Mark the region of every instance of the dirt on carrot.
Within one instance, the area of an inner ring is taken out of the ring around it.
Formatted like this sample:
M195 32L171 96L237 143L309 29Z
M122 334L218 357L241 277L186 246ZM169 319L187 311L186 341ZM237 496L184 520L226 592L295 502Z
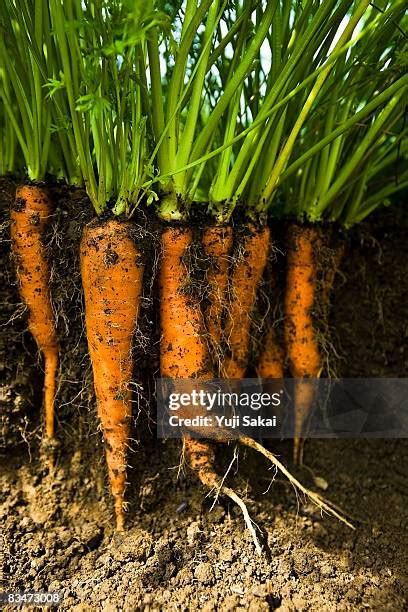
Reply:
M279 379L284 377L284 373L285 355L284 350L279 341L273 324L270 324L269 328L263 340L263 349L256 368L257 375L261 378L270 379Z

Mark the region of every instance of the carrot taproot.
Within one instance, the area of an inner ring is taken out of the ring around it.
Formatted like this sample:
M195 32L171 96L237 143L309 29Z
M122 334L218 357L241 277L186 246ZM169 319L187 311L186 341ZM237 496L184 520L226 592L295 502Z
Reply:
M160 349L160 370L163 377L174 378L211 379L212 373L207 344L204 337L204 322L198 301L194 296L188 294L185 284L189 274L184 258L192 244L193 237L191 228L169 226L162 231L161 241L162 245L161 262L159 277L161 338ZM202 456L205 464L197 474L201 481L204 472L210 473L212 469L213 455L210 443L185 436L184 443L188 450L187 456L196 469L196 457Z
M163 377L173 378L210 379L212 375L208 349L204 336L204 321L198 300L188 293L185 286L188 272L184 259L188 249L192 244L193 236L190 228L168 226L162 233L161 240L162 244L161 263L159 276L161 337L160 350L160 370ZM213 467L214 453L208 440L201 440L184 435L183 442L190 465L205 487L218 479Z
M219 370L219 365L222 361L222 348L221 344L223 339L222 319L225 308L228 280L228 272L231 252L233 244L233 230L231 226L210 226L204 229L202 237L202 243L205 253L209 256L210 261L207 273L208 291L208 304L204 312L206 328L212 348L212 352L215 358L215 367Z
M314 395L314 387L310 382L302 379L319 377L322 367L322 361L312 311L315 305L317 281L317 253L320 246L320 237L317 228L312 226L292 225L289 229L289 239L288 243L286 287L284 303L285 309L285 340L290 371L293 377L301 380L295 383L294 404L295 411L294 420L294 463L302 464L303 451L302 432L304 428L304 424L309 414Z
M317 278L318 256L322 242L322 237L317 227L301 227L293 224L289 231L289 240L285 302L285 338L291 375L302 380L295 382L294 404L295 408L294 454L294 462L302 464L304 441L302 433L315 396L315 384L305 379L319 377L323 366L312 311L319 297L320 308L325 310L326 315L330 296L336 274L345 252L343 243L333 250L330 263L323 277L320 296L318 296Z
M299 378L306 377L317 377L321 367L321 359L313 319L312 310L315 304L317 275L316 250L320 241L317 230L313 227L304 227L292 225L289 231L289 243L287 255L287 270L285 300L285 334L288 357L292 375Z
M114 500L117 530L122 531L124 527L124 499L126 484L126 458L131 416L131 392L130 385L133 371L132 342L139 311L144 269L140 253L131 235L131 224L111 219L106 221L93 221L84 228L80 249L80 267L85 300L85 316L87 339L92 366L98 414L102 427L106 450L106 458L111 489Z
M243 240L242 251L238 257L232 273L231 284L231 292L225 327L225 335L229 348L229 354L225 359L222 369L223 378L241 379L247 369L250 340L251 315L255 304L258 287L266 265L270 241L270 232L267 226L258 229L254 224L249 224Z
M20 295L28 310L28 327L35 340L44 359L44 370L45 374L43 392L44 397L45 433L48 439L54 438L54 409L57 381L57 375L59 356L59 346L49 286L50 280L50 269L42 239L52 212L52 205L47 192L44 188L36 185L22 185L17 188L15 201L11 211L11 230L12 250L16 262L17 274Z
M217 486L218 480L216 473L213 468L215 457L214 449L206 440L190 437L188 434L183 437L184 450L191 468L194 471L201 482L210 489Z

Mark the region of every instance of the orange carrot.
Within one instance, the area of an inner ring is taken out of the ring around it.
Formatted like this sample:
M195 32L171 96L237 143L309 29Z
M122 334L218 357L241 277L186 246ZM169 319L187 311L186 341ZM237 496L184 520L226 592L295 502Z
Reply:
M44 393L45 431L47 438L54 438L54 408L56 389L59 349L54 314L52 308L49 286L50 278L50 270L42 240L45 229L50 219L52 208L47 192L42 187L31 185L18 186L16 193L16 199L11 211L11 230L12 248L16 263L20 294L29 312L28 327L34 338L44 358L44 368L45 372Z
M213 352L216 357L216 361L220 362L221 344L223 335L222 330L222 317L225 309L228 278L229 258L233 244L233 231L231 226L210 226L205 229L202 238L202 242L204 250L210 259L209 268L207 272L208 290L208 305L205 311L205 319L206 327L212 346Z
M207 345L204 334L204 322L198 300L186 292L185 281L189 274L183 259L192 243L192 232L190 228L168 227L162 232L162 258L159 278L161 305L160 310L162 331L160 358L161 375L170 378L192 378L209 379L213 377ZM183 439L184 447L190 466L196 472L199 479L206 486L212 487L217 480L217 476L213 466L214 454L211 444L206 440L195 439L187 435Z
M85 227L80 248L82 282L85 296L85 319L89 351L92 365L98 413L103 431L106 449L106 458L112 494L114 498L117 530L122 531L124 527L124 499L126 483L126 453L130 429L131 407L131 394L130 385L133 371L132 342L138 316L144 271L139 252L131 236L131 224L112 219L104 222L96 220Z
M285 339L290 370L293 377L301 379L319 377L322 366L318 341L313 319L312 310L315 304L317 275L317 267L316 254L320 244L320 238L317 228L305 226L292 225L289 231L289 243L287 257L287 274L285 300ZM305 421L310 412L314 394L314 388L310 382L300 381L295 387L294 401L295 407L294 455L294 463L302 463L303 446L301 437Z
M229 346L230 354L225 360L222 373L225 378L242 378L247 368L250 339L251 316L255 303L257 290L266 265L270 240L270 232L268 227L258 228L250 223L247 228L247 234L244 238L243 245L243 252L237 261L232 274L230 303L228 309L225 330L225 336Z
M291 372L294 377L317 377L321 368L321 360L311 311L315 303L316 289L316 260L315 251L318 247L319 237L317 230L312 227L302 227L293 225L290 230L287 260L287 274L285 300L285 335Z
M187 293L186 280L188 276L188 271L183 259L192 243L192 232L190 228L176 227L167 227L162 234L162 258L159 278L160 292L161 343L160 348L160 365L162 377L179 378L212 378L212 373L209 361L208 349L203 332L204 328L203 318L198 300Z
M217 486L219 479L213 467L215 459L214 451L212 446L207 440L192 438L186 435L183 439L184 446L184 450L191 468L195 472L201 483L210 489Z
M293 225L290 230L288 254L287 281L285 300L285 337L290 369L293 376L302 379L295 386L295 422L294 459L296 463L302 463L303 457L303 445L302 434L305 422L311 410L315 393L315 388L312 382L304 379L319 377L322 369L322 365L317 336L313 321L312 312L317 296L317 257L321 244L321 237L317 228L309 227L302 227ZM331 264L324 276L320 300L321 307L328 306L331 291L337 271L344 253L344 245L334 250Z

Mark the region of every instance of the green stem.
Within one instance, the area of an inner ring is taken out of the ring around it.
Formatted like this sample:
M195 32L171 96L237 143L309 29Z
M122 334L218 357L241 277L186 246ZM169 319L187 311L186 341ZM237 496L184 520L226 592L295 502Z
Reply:
M262 194L262 199L268 202L270 202L277 185L279 178L287 163L292 152L296 139L319 93L331 71L333 66L329 64L321 73L318 77L315 84L309 94L307 99L291 132L278 158L273 170ZM371 1L369 0L362 0L355 11L335 46L334 51L340 49L347 42Z
M316 207L310 213L312 219L320 218L321 215L347 181L365 155L367 150L375 140L401 98L403 92L400 92L389 101L386 107L381 112L357 148L355 152L339 173L337 178L328 191L320 199Z

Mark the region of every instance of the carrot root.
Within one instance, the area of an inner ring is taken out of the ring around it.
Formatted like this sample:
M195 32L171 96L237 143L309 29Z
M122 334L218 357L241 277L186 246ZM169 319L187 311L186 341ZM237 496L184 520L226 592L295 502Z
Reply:
M292 226L290 233L290 242L287 257L287 277L285 299L285 337L290 368L293 376L298 378L318 376L321 368L321 359L315 331L312 310L315 304L316 292L316 266L315 251L319 237L317 231L313 228Z
M186 435L183 439L184 451L189 464L191 468L196 474L200 481L207 487L212 488L216 486L218 478L213 468L215 457L214 451L211 444L207 440L192 438Z
M169 227L162 233L162 260L159 281L161 296L161 375L173 378L194 378L209 379L213 377L209 359L208 348L203 335L204 323L197 300L185 293L185 282L187 271L183 258L192 242L192 233L190 229ZM189 464L202 484L209 489L215 489L229 497L241 508L246 522L253 536L257 551L262 551L260 546L245 504L234 491L223 485L219 486L219 479L214 468L214 453L211 443L207 440L195 439L185 434L183 438L184 450Z
M50 439L54 438L55 433L54 430L54 400L56 395L57 385L57 377L59 361L58 356L58 351L46 349L44 352L45 367L44 390L44 404L45 414L46 436Z
M244 446L251 448L265 457L288 479L291 484L313 502L322 510L333 516L352 529L355 529L353 525L343 516L344 512L329 501L325 499L320 495L312 491L306 487L292 475L286 467L279 461L277 457L262 445L248 436L243 436L239 438L239 443Z
M315 387L313 381L304 378L295 380L294 397L294 403L296 412L295 419L294 441L293 452L293 458L295 465L303 466L304 443L306 432L305 430L308 417L310 414L312 405L315 398Z
M185 288L185 281L187 270L183 262L183 258L192 241L191 231L187 229L169 227L162 234L162 261L159 281L161 296L161 375L173 378L177 387L177 378L199 378L208 379L212 377L211 368L208 364L208 348L202 337L203 322L197 298L187 295ZM269 241L269 229L258 231L252 227L245 246L246 261L238 263L234 272L235 287L240 286L240 300L234 299L228 317L227 329L233 340L231 344L234 350L223 374L232 378L241 377L245 370L249 339L249 316L252 311L256 295L256 290L265 266ZM191 438L191 434L183 437L183 448L189 464L202 484L210 490L215 490L217 495L224 494L241 508L246 524L252 535L257 552L262 552L252 520L242 499L219 478L214 468L214 451L209 440ZM238 442L263 454L288 478L290 482L319 506L323 510L331 514L352 527L331 504L296 480L274 455L253 439L243 436L238 438ZM237 333L235 337L232 322L237 324L236 317L241 328L244 321L247 326L243 337ZM222 440L222 432L217 439ZM219 321L218 315L214 323Z
M229 345L230 353L222 366L222 374L224 378L239 379L243 377L247 368L250 338L251 315L255 304L257 290L266 265L270 241L270 232L268 227L258 228L250 223L247 228L247 234L244 238L242 255L237 262L232 273L230 304L228 309L225 330L226 339Z
M320 244L320 237L317 229L313 227L304 227L293 225L289 231L289 245L287 257L287 278L285 298L285 339L290 370L293 377L301 379L306 378L319 377L322 366L320 351L313 319L312 310L315 304L317 279L317 271L316 252ZM301 437L305 422L310 412L314 396L307 387L307 394L301 382L295 385L294 403L295 407L294 461L298 464L302 462L304 441Z
M138 316L142 286L144 268L140 260L140 254L130 234L131 224L112 219L105 222L93 222L85 227L81 243L81 273L85 299L85 318L89 352L92 365L98 413L101 422L105 443L107 465L112 495L114 499L117 531L122 531L124 527L124 500L126 484L126 459L131 417L131 392L130 387L133 371L132 342Z
M44 399L45 433L46 438L53 439L55 434L54 427L54 410L59 354L59 350L55 319L53 312L49 287L50 279L50 270L42 240L45 229L50 220L52 206L45 188L33 185L24 185L18 187L16 191L16 199L11 211L11 230L12 248L16 263L20 295L29 312L28 327L35 340L44 360Z

